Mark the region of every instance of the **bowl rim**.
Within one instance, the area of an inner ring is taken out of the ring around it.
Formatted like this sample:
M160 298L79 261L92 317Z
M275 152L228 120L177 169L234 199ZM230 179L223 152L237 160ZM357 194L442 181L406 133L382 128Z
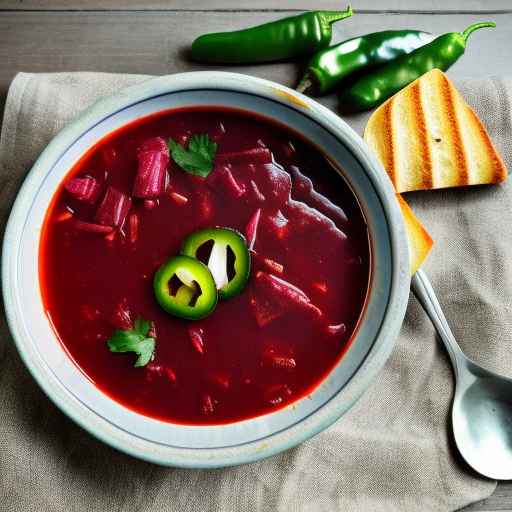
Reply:
M379 163L352 128L332 111L308 97L277 83L247 75L217 71L198 71L165 76L151 79L124 89L95 103L57 134L40 155L25 179L18 193L6 227L2 253L2 286L7 322L21 358L36 381L53 403L80 426L105 443L132 456L156 463L176 467L207 468L237 465L261 459L285 450L300 443L326 428L344 414L364 392L387 360L393 348L405 314L410 284L408 246L404 224L391 182ZM172 450L183 452L164 456L155 449L147 449L144 453L117 432L118 427L107 428L99 422L94 426L79 414L83 404L75 404L45 377L45 373L28 357L23 348L23 334L18 325L16 308L10 288L10 270L15 263L12 249L19 227L24 221L23 213L28 200L34 193L34 182L48 161L53 159L86 128L108 115L124 108L142 98L175 91L183 91L200 88L239 92L260 95L282 103L313 119L343 142L363 167L381 202L389 230L393 269L388 306L378 334L362 364L340 393L343 397L336 396L306 420L284 431L272 434L272 440L254 441L252 449L244 451L238 448L202 449L211 452L211 458L193 458L194 448L176 448Z

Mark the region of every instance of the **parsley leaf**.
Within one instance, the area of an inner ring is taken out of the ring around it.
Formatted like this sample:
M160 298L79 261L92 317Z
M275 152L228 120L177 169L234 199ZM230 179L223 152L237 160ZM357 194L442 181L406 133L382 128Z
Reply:
M214 158L218 147L217 143L212 142L207 134L200 135L194 135L190 138L187 149L182 145L171 139L168 140L168 146L171 155L176 164L189 173L206 178L212 170Z
M155 349L155 339L152 337L147 337L151 326L150 322L140 317L135 320L133 329L125 330L116 330L107 342L109 350L116 353L132 352L136 353L138 357L134 364L135 367L141 367L149 363L153 356Z

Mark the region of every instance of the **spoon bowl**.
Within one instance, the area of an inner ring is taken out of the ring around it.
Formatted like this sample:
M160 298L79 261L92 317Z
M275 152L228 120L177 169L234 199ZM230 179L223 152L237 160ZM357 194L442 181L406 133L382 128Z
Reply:
M455 442L462 457L477 472L487 477L500 480L512 480L512 380L484 369L465 356L455 339L452 333L428 278L422 270L418 270L411 280L412 290L427 313L435 327L448 352L454 371L456 385L452 408L452 425Z
M452 420L455 441L459 451L465 460L472 468L490 478L502 480L512 479L512 380L500 376L485 370L468 359L468 372L466 381L460 381L457 387L453 403Z

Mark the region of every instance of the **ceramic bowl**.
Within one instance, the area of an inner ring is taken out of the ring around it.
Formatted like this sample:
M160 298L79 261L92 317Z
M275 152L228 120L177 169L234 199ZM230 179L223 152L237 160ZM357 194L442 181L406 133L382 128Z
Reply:
M3 291L8 322L21 357L36 380L51 400L81 426L106 443L134 456L163 465L200 468L234 465L261 459L294 446L326 428L345 413L367 388L391 352L405 313L409 288L408 248L401 214L388 177L357 134L334 113L309 98L278 84L245 75L219 72L195 72L157 78L129 88L94 105L58 134L43 152L28 175L18 195L7 226L3 250ZM167 423L141 415L124 407L101 392L75 365L58 340L43 309L38 277L38 250L42 225L47 208L60 182L78 159L101 138L135 119L169 108L208 105L235 107L266 116L290 127L314 143L341 169L341 174L357 196L367 221L371 239L373 268L367 305L350 348L332 371L311 394L278 411L251 419L218 426L190 426Z

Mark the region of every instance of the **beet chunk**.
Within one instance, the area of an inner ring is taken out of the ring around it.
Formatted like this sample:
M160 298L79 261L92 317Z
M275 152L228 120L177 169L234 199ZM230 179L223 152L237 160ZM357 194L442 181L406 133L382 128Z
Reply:
M113 228L110 226L108 226L76 220L74 224L75 229L92 233L108 234L112 232Z
M249 250L253 250L255 245L261 212L261 209L257 209L252 215L250 219L245 228L245 235L247 242Z
M109 186L104 197L97 210L95 217L96 222L102 225L117 227L122 226L131 207L131 198L111 186Z
M244 163L249 164L259 163L266 164L272 162L272 155L269 149L260 147L242 151L226 153L221 153L216 155L216 159L217 163L223 163L240 164Z
M137 150L138 168L133 188L133 196L141 198L148 198L157 197L162 194L165 190L167 175L167 169L170 158L168 147L164 139L160 137L155 137L145 141Z
M83 177L81 178L73 178L66 182L64 186L65 190L76 200L91 204L94 204L98 198L101 191L101 185L95 178L89 177Z

